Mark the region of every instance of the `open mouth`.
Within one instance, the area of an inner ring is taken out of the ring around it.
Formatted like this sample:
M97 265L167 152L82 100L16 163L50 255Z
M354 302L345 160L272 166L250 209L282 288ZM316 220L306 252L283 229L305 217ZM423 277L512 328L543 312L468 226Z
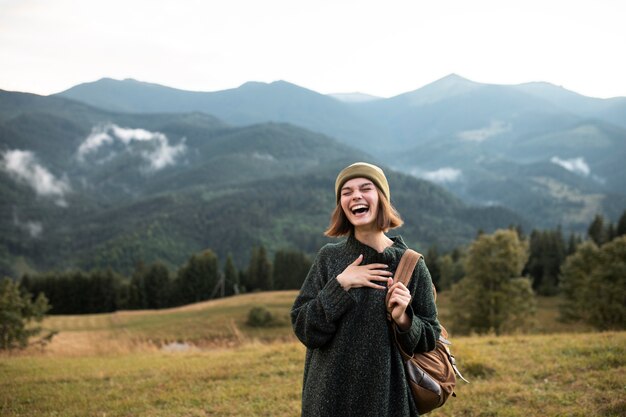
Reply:
M369 206L368 206L364 204L358 204L360 205L355 205L355 206L351 208L351 212L355 215L359 215L367 213L369 210Z

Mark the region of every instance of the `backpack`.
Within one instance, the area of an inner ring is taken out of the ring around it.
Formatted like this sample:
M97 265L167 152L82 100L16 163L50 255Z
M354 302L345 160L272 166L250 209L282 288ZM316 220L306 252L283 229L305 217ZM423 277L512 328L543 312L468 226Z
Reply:
M456 376L469 383L462 375L456 366L456 361L449 348L451 342L447 339L448 333L441 325L441 334L434 350L427 352L414 353L410 355L403 350L397 339L396 326L388 313L388 319L392 322L393 332L396 344L403 359L406 376L419 414L425 414L443 405L451 395L456 396L454 390L456 383ZM394 283L399 281L408 287L413 271L422 255L408 248L401 259L394 277ZM433 284L433 292L436 300L436 291Z

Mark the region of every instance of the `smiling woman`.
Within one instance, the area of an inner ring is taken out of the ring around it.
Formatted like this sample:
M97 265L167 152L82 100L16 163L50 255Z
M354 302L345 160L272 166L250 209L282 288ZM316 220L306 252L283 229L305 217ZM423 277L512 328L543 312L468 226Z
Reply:
M392 341L396 338L406 352L420 352L432 350L441 330L437 320L430 275L423 259L418 262L408 288L400 282L394 283L392 277L407 247L400 236L388 237L385 232L402 225L402 220L390 201L390 189L384 173L378 166L360 162L347 167L338 174L335 184L336 205L326 235L334 237L347 236L345 241L324 246L319 252L293 305L291 316L295 334L307 348L302 395L302 416L373 416L402 417L418 415L404 375L403 362L397 347ZM387 319L389 315L394 324L392 331Z
M325 234L331 237L337 237L354 234L356 225L362 226L372 224L375 215L377 229L386 232L390 229L399 227L404 223L395 208L389 203L390 193L389 186L382 170L374 165L363 163L356 163L345 169L338 175L335 185L335 190L337 201L337 205L331 216L331 223Z

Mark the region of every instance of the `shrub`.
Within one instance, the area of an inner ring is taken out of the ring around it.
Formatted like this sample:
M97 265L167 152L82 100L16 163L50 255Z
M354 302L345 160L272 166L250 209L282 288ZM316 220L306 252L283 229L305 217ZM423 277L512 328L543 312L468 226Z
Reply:
M255 306L250 309L248 314L248 318L246 324L252 327L271 327L277 324L277 321L275 316L270 310L263 306Z

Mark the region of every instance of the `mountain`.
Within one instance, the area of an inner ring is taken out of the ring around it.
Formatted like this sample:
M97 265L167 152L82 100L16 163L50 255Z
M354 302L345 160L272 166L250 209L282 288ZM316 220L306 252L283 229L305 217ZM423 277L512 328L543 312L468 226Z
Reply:
M626 98L622 97L603 99L588 97L579 94L568 90L562 87L543 82L535 82L516 85L514 88L542 99L548 101L562 109L571 113L593 118L597 118L617 125L622 127L626 127Z
M214 92L195 92L176 89L129 79L119 81L105 78L95 82L78 85L58 94L58 96L76 100L111 111L133 112L138 113L170 112L181 113L198 111L213 115L228 123L239 125L246 125L267 122L284 122L296 125L337 138L349 137L354 141L362 140L368 142L376 140L376 126L354 113L351 108L334 98L282 81L277 81L272 83L248 82L237 88Z
M358 93L339 93L329 94L329 96L343 102L355 103L362 102L367 102L381 99L382 98L370 95L356 92Z
M409 174L436 181L469 203L489 205L496 201L517 212L527 211L527 206L519 205L519 201L534 201L537 197L546 210L537 210L529 215L543 225L562 225L565 229L583 231L582 224L591 221L594 214L589 206L580 205L579 214L563 217L560 213L573 209L571 203L554 193L527 187L517 188L519 179L512 174L518 169L504 170L499 166L519 167L524 172L546 164L578 176L592 191L579 189L580 181L563 183L575 194L596 195L601 203L593 205L599 213L607 215L624 210L619 196L625 195L626 165L621 162L626 154L626 98L602 99L590 98L547 83L532 83L517 85L495 85L478 83L452 74L419 89L387 99L364 101L342 101L284 82L264 83L248 83L236 89L207 93L184 92L129 80L122 81L104 80L75 87L59 95L73 97L93 105L113 108L112 100L107 101L102 98L109 87L122 107L136 112L201 110L237 126L272 121L281 121L326 134L351 147L364 150L385 164ZM503 186L523 192L522 200L501 198L498 186L481 191L488 185L485 178L496 178ZM496 166L488 161L499 161Z
M240 267L245 266L252 246L264 244L270 252L286 247L303 250L313 255L326 240L322 235L334 205L333 184L337 172L351 161L364 160L382 164L376 158L324 135L285 123L269 123L235 126L203 113L128 113L103 110L68 99L0 91L0 271L14 276L29 270L109 267L128 274L138 262L164 261L172 267L179 267L192 254L211 247L223 260L231 252ZM470 207L437 185L386 168L394 194L394 202L407 222L400 232L412 246L422 250L433 244L448 248L468 242L479 228L489 230L514 224L528 225L523 217L501 207Z
M596 212L612 217L623 210L624 183L626 179L626 165L622 163L626 154L626 98L602 99L590 98L547 83L530 83L510 86L477 83L452 74L419 89L387 99L353 100L323 95L282 81L268 84L247 83L236 89L207 93L188 92L131 80L118 81L107 79L75 87L60 94L111 110L127 110L135 112L168 111L203 111L238 126L271 121L282 121L326 134L352 147L376 156L380 162L408 174L437 182L471 204L491 205L496 202L525 215L535 226L554 227L560 224L567 230L583 231ZM567 197L555 191L555 184L568 189ZM502 192L503 187L518 192L514 197ZM533 169L539 169L542 174L532 175ZM537 208L529 211L527 201Z

